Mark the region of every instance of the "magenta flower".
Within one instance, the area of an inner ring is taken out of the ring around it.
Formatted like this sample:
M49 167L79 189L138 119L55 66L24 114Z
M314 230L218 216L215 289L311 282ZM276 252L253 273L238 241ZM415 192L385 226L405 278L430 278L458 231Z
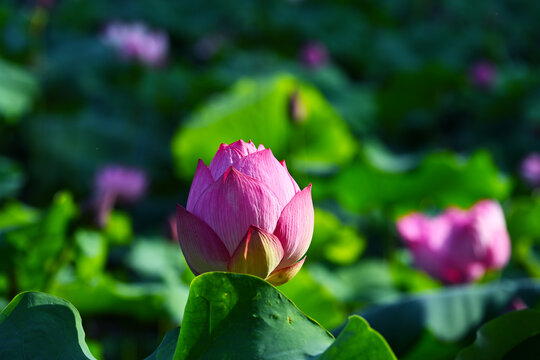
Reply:
M101 169L96 175L94 185L94 194L95 204L97 211L97 221L100 226L104 226L108 220L110 212L116 201L127 203L134 202L140 199L145 193L147 186L147 179L145 173L138 169L115 165L111 165Z
M527 304L519 297L514 297L516 298L513 298L506 308L507 312L513 311L517 311L521 310L526 309L528 308Z
M104 42L115 48L119 55L123 58L130 60L136 60L148 66L158 66L164 63L168 53L169 47L169 42L167 34L162 31L150 31L144 24L138 23L130 24L117 22L113 22L107 26L104 35Z
M222 143L208 167L200 160L190 189L186 208L177 205L179 242L187 262L195 275L210 271L228 271L256 275L276 285L283 284L289 280L299 271L305 260L304 256L311 242L314 224L314 213L311 195L311 185L301 190L289 173L284 161L280 162L274 157L270 149L265 149L262 144L257 148L250 140L249 144L241 140L229 145Z
M521 162L520 172L523 179L532 187L540 187L540 154L536 153L531 153Z
M494 83L496 79L497 74L497 70L495 66L492 62L486 60L482 60L477 62L471 67L469 76L472 83L477 86L483 88L487 88L491 87Z
M412 213L397 220L397 230L412 253L417 266L436 278L450 284L470 282L479 278L489 269L498 269L504 267L509 260L511 249L510 240L506 227L504 215L500 206L496 201L484 200L477 203L469 210L463 210L456 208L450 208L437 217L431 218L419 213Z
M327 50L324 44L317 42L309 42L301 48L299 56L301 63L308 67L313 69L321 67L327 64L329 58Z

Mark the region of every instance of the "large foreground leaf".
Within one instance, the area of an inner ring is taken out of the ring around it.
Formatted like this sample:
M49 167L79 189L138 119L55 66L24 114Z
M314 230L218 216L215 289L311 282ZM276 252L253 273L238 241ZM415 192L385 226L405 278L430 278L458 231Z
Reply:
M479 329L475 342L469 347L463 350L459 355L458 360L472 360L511 359L521 359L532 358L540 353L540 312L532 310L523 310L509 313L495 319L487 323Z
M383 360L396 358L386 342L382 336L370 327L366 320L358 316L351 316L346 326L342 331L336 340L322 355L319 360L345 360L349 359L364 360L372 359Z
M178 340L180 329L181 328L177 327L167 333L158 348L149 356L144 360L169 360L173 359L174 354Z
M267 282L253 276L227 273L207 273L197 277L192 283L174 359L306 359L322 353L333 341L332 335L297 309L294 304Z
M85 336L80 316L75 307L66 301L47 294L36 292L27 292L18 295L11 302L0 314L0 358L13 360L36 359L59 359L63 360L94 359L89 350L84 340Z
M350 317L349 322L336 341L325 329L304 314L277 289L261 279L248 275L216 272L203 274L195 279L192 283L182 325L179 336L174 359L334 359L395 359L394 355L382 337L368 325L366 321L356 316ZM165 344L164 348L171 347Z

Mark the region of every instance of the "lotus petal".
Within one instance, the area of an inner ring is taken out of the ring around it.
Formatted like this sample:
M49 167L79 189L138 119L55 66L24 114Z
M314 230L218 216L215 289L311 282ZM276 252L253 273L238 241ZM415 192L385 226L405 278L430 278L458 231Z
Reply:
M283 249L279 240L276 236L254 226L250 226L248 232L231 257L228 267L229 271L237 273L242 273L251 274L265 279L276 267L280 262L283 257Z
M181 248L189 267L195 275L210 271L226 271L229 258L229 254L225 246L215 232L202 220L197 217L181 206L177 204L177 211L178 219L177 224L179 241Z
M186 208L188 211L192 211L195 204L199 197L214 181L210 172L203 160L199 159L194 177L189 193Z
M299 272L305 261L306 257L302 258L302 259L290 266L276 270L269 275L266 280L275 286L281 285L287 282L295 276Z
M295 263L304 256L310 244L312 238L314 226L314 215L313 204L311 196L311 183L308 187L297 193L282 211L274 233L280 240L285 251L285 255L278 269L290 266Z
M272 191L264 184L258 180L243 174L231 166L223 177L211 185L201 196L194 207L193 213L205 221L216 233L227 247L229 254L233 253L251 225L256 226L273 234L280 214L281 208L279 202Z

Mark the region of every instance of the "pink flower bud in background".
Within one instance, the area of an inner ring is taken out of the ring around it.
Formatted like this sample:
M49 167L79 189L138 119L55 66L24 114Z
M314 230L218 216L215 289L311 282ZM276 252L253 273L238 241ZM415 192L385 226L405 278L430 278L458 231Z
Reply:
M471 82L476 86L482 88L487 88L491 87L494 83L496 79L497 74L497 70L495 66L492 62L485 60L481 60L472 65L469 76Z
M186 208L177 205L179 243L189 266L195 275L210 271L228 271L256 275L276 285L283 284L289 280L299 271L305 260L304 256L311 242L314 224L314 213L311 195L311 185L301 190L289 173L284 161L280 162L274 157L270 149L265 149L262 144L257 148L250 140L249 144L240 140L229 145L222 143L208 167L201 159L199 161L189 194Z
M130 24L114 22L108 25L104 33L103 38L104 42L114 48L122 58L130 60L136 60L146 65L155 67L162 65L165 61L168 54L169 46L169 42L167 34L161 31L151 31L143 24L138 23Z
M520 167L520 172L522 177L527 184L532 187L540 187L540 154L536 153L531 153L525 158L523 160Z
M526 309L528 308L527 304L519 297L514 297L508 305L506 311L507 309L507 312L513 311L517 311L521 310Z
M304 45L301 49L299 54L299 58L302 64L307 67L315 69L323 66L327 64L329 59L328 53L326 48L324 44L317 42L311 42Z
M405 244L411 251L417 266L436 278L450 284L471 282L481 277L488 269L499 269L505 266L510 257L511 247L503 212L500 206L496 201L484 200L477 203L469 210L463 210L456 208L450 208L440 215L432 218L419 213L412 213L397 220L397 229Z
M97 212L97 221L100 226L104 226L108 219L110 212L116 201L127 203L134 202L140 199L145 193L147 186L147 179L145 173L139 169L124 167L116 165L110 165L99 170L95 177L94 188L94 199Z

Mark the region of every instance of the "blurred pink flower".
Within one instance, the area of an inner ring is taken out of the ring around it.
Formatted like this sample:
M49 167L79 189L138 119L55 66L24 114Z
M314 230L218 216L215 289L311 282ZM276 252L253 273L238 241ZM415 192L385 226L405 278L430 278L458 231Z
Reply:
M208 167L200 159L189 194L186 208L177 205L179 242L185 257L191 269L196 275L210 271L228 271L256 275L276 285L284 284L299 271L305 260L304 256L311 242L314 224L314 213L311 195L311 185L301 190L289 173L284 161L279 162L269 149L239 140L229 145L222 143Z
M128 59L134 59L148 66L158 66L163 64L167 58L169 47L169 40L167 34L162 31L150 31L144 24L138 23L131 24L118 22L114 22L107 25L106 29L103 36L104 42L115 48L121 57Z
M308 67L313 69L321 67L328 63L329 58L326 46L324 44L317 42L309 42L303 46L300 50L299 56L301 63Z
M114 165L110 165L99 170L95 177L94 188L94 199L97 212L97 221L100 226L104 226L108 220L110 212L116 201L127 203L134 202L140 199L145 193L147 186L147 179L145 173L138 169Z
M483 88L488 88L492 86L496 80L497 72L496 66L492 62L485 60L480 60L473 64L470 70L470 74L469 76L472 83L476 86Z
M397 220L397 229L404 242L412 252L416 265L434 277L451 284L471 282L481 277L489 269L498 269L504 267L509 260L511 249L510 241L503 212L500 206L496 201L484 200L477 203L469 210L463 210L456 208L449 208L439 216L431 218L419 213L412 213Z
M536 153L531 153L524 158L521 164L520 168L520 172L522 177L529 186L534 187L540 187L540 154Z
M178 237L178 217L176 213L173 213L168 216L167 220L168 226L168 235L170 239L176 242L179 240Z
M511 300L507 307L507 311L516 311L526 309L528 308L527 304L519 297L516 297Z

